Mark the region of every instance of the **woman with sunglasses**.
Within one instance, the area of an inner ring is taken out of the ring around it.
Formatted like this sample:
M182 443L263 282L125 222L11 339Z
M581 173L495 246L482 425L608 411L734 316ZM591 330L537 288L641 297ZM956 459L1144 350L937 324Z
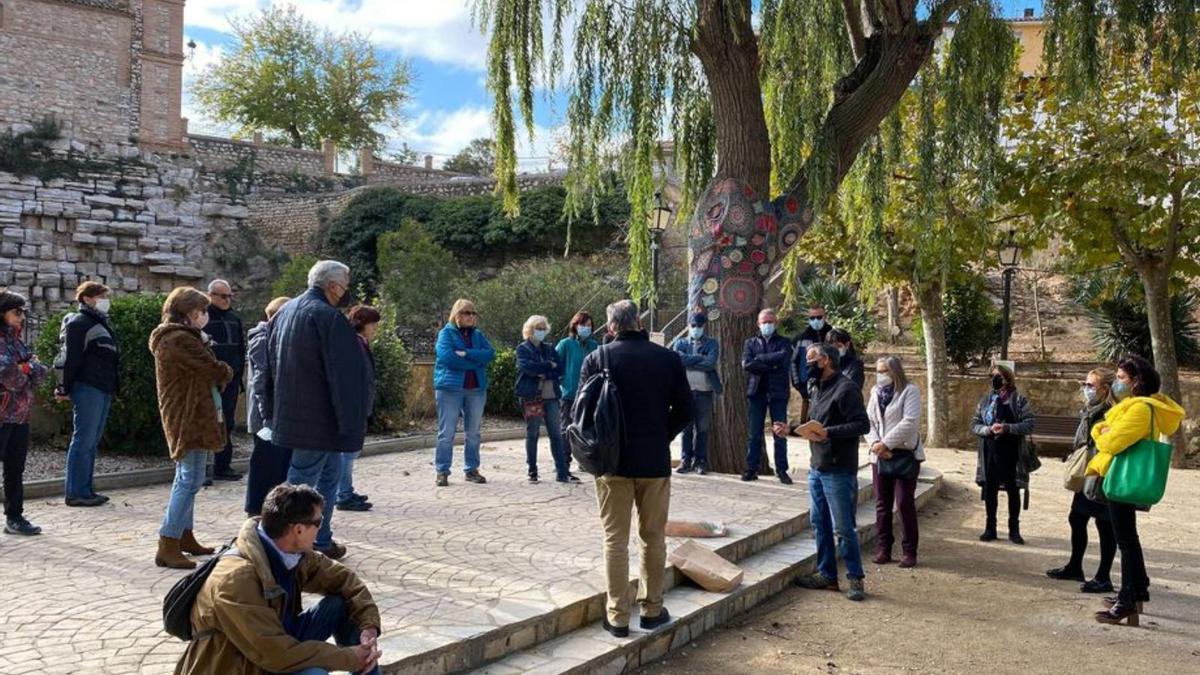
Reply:
M23 516L23 476L30 443L30 414L34 398L34 388L46 377L48 370L37 358L22 340L26 300L22 295L0 290L0 459L3 463L3 479L5 511L5 533L19 535L40 535L41 528L33 525Z
M484 485L486 479L479 473L482 418L485 406L488 381L488 366L495 357L495 352L483 331L477 328L478 316L474 303L465 299L459 299L454 303L447 323L438 334L435 351L434 383L438 422L438 434L435 454L436 486L447 487L452 462L454 439L459 417L463 419L465 442L464 459L465 481Z

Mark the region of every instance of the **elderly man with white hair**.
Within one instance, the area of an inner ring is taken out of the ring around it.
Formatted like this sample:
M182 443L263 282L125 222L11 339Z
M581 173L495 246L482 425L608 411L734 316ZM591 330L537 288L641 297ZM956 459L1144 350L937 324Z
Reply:
M315 549L336 560L344 556L347 549L332 540L332 522L342 464L340 454L361 451L365 435L369 392L367 362L351 324L339 308L347 306L350 296L350 269L334 260L321 260L312 267L308 275L309 290L283 305L270 324L263 410L263 426L270 430L272 444L293 450L288 483L314 485L324 498L323 517L315 542Z
M210 303L208 310L208 322L203 329L217 358L232 369L234 376L221 392L222 411L226 432L225 446L215 454L212 478L219 480L237 481L243 476L231 468L232 452L232 434L239 394L244 390L243 376L246 360L246 337L241 319L233 308L234 293L228 281L216 278L207 286Z

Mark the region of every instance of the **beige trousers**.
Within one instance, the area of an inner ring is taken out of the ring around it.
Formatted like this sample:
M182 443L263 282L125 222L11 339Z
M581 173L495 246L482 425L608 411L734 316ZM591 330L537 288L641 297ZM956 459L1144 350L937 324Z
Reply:
M604 536L604 551L607 587L607 619L611 626L628 626L630 619L629 541L633 506L637 506L640 553L640 582L637 596L641 617L657 617L662 609L663 584L666 560L665 527L668 515L670 495L670 478L625 478L610 475L596 478L596 493Z

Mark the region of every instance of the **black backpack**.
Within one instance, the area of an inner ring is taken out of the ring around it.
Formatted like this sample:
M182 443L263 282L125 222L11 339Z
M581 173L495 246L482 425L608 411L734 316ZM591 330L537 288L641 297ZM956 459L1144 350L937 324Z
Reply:
M609 370L608 352L611 346L606 345L599 348L597 357L600 363L600 372L593 374L579 387L572 412L572 423L568 426L567 435L573 457L587 473L597 476L615 473L618 469L621 447L624 440L624 422L620 396Z
M183 641L191 641L193 637L193 630L191 622L191 615L197 596L219 561L225 554L240 555L233 546L235 539L223 547L211 558L174 584L164 597L163 606L163 620L164 630L169 634Z

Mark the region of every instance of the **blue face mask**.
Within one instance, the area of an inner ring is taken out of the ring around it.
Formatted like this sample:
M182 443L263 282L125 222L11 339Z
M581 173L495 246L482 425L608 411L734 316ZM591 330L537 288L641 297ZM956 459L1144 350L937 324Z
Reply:
M825 324L824 319L814 318L809 318L809 324L812 329L817 331L822 330Z
M692 339L700 339L704 334L704 328L700 326L694 326L689 328L689 334Z
M591 336L592 332L592 328L587 326L578 326L577 329L577 333L580 339L587 339Z
M548 332L547 330L539 329L535 329L533 332L533 340L538 343L543 342Z
M763 336L768 338L774 335L776 327L774 322L770 323L764 323L760 324L760 331Z
M1129 396L1131 392L1131 388L1129 384L1121 381L1115 381L1112 386L1112 393L1115 399L1122 400Z

